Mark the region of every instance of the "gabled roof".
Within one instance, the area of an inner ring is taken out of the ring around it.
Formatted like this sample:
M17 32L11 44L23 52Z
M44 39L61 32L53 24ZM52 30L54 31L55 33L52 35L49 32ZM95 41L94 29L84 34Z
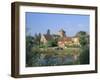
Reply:
M64 33L66 32L62 29L58 31L60 32L64 32Z
M49 40L48 41L53 39L54 38L50 35L44 34L44 37L47 39L45 40Z

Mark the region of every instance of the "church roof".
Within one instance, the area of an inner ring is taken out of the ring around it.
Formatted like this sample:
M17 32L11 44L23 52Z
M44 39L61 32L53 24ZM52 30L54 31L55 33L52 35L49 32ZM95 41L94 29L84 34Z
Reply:
M64 32L64 33L66 32L62 29L58 31L60 32Z
M53 39L54 38L50 35L44 34L44 37L47 39L45 40L49 40L48 41Z
M68 41L72 41L72 38L70 37L65 37L58 40L62 42Z

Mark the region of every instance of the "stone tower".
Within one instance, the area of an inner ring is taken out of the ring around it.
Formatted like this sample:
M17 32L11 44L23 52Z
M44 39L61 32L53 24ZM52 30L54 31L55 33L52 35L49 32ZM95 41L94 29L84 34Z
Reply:
M50 30L48 28L47 33L47 35L50 35Z
M59 37L66 37L66 32L62 29L61 29L58 34L61 36Z

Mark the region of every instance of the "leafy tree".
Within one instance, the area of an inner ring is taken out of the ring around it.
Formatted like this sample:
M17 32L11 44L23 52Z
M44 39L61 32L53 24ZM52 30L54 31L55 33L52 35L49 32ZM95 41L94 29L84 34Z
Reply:
M47 35L50 35L50 29L47 30Z
M81 46L86 46L88 42L86 36L80 36L80 42Z
M41 42L40 41L41 37L41 33L37 34L35 34L34 39L35 42L37 46L39 46Z
M31 36L27 36L26 39L26 66L30 67L28 66L32 67L30 66L39 66L39 60L38 62L40 55L39 47L38 49L36 46L36 44L33 37Z
M79 37L80 41L80 45L81 45L80 49L80 53L79 58L80 64L89 64L89 37L86 32L82 31L81 31L76 35Z
M57 41L52 39L53 40L48 41L47 45L49 46L47 47L53 47L57 46Z
M84 31L80 31L75 35L78 37L85 35L86 35L88 34Z
M32 56L33 58L32 53L33 41L33 37L30 36L26 36L26 66L32 66Z
M84 31L81 31L77 33L76 36L79 37L79 41L81 45L81 46L85 46L85 45L89 44L89 38L88 34Z
M89 47L82 47L80 56L79 57L80 64L89 64Z

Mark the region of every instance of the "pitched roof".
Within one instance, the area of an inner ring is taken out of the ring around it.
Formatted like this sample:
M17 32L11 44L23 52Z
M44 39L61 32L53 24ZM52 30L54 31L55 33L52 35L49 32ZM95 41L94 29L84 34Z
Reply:
M58 31L60 32L64 32L64 33L66 32L62 29Z
M70 37L63 37L65 38L60 38L59 41L63 42L68 41L72 41L72 38Z
M47 39L45 40L49 40L48 41L53 39L54 38L50 35L44 34L44 37Z

